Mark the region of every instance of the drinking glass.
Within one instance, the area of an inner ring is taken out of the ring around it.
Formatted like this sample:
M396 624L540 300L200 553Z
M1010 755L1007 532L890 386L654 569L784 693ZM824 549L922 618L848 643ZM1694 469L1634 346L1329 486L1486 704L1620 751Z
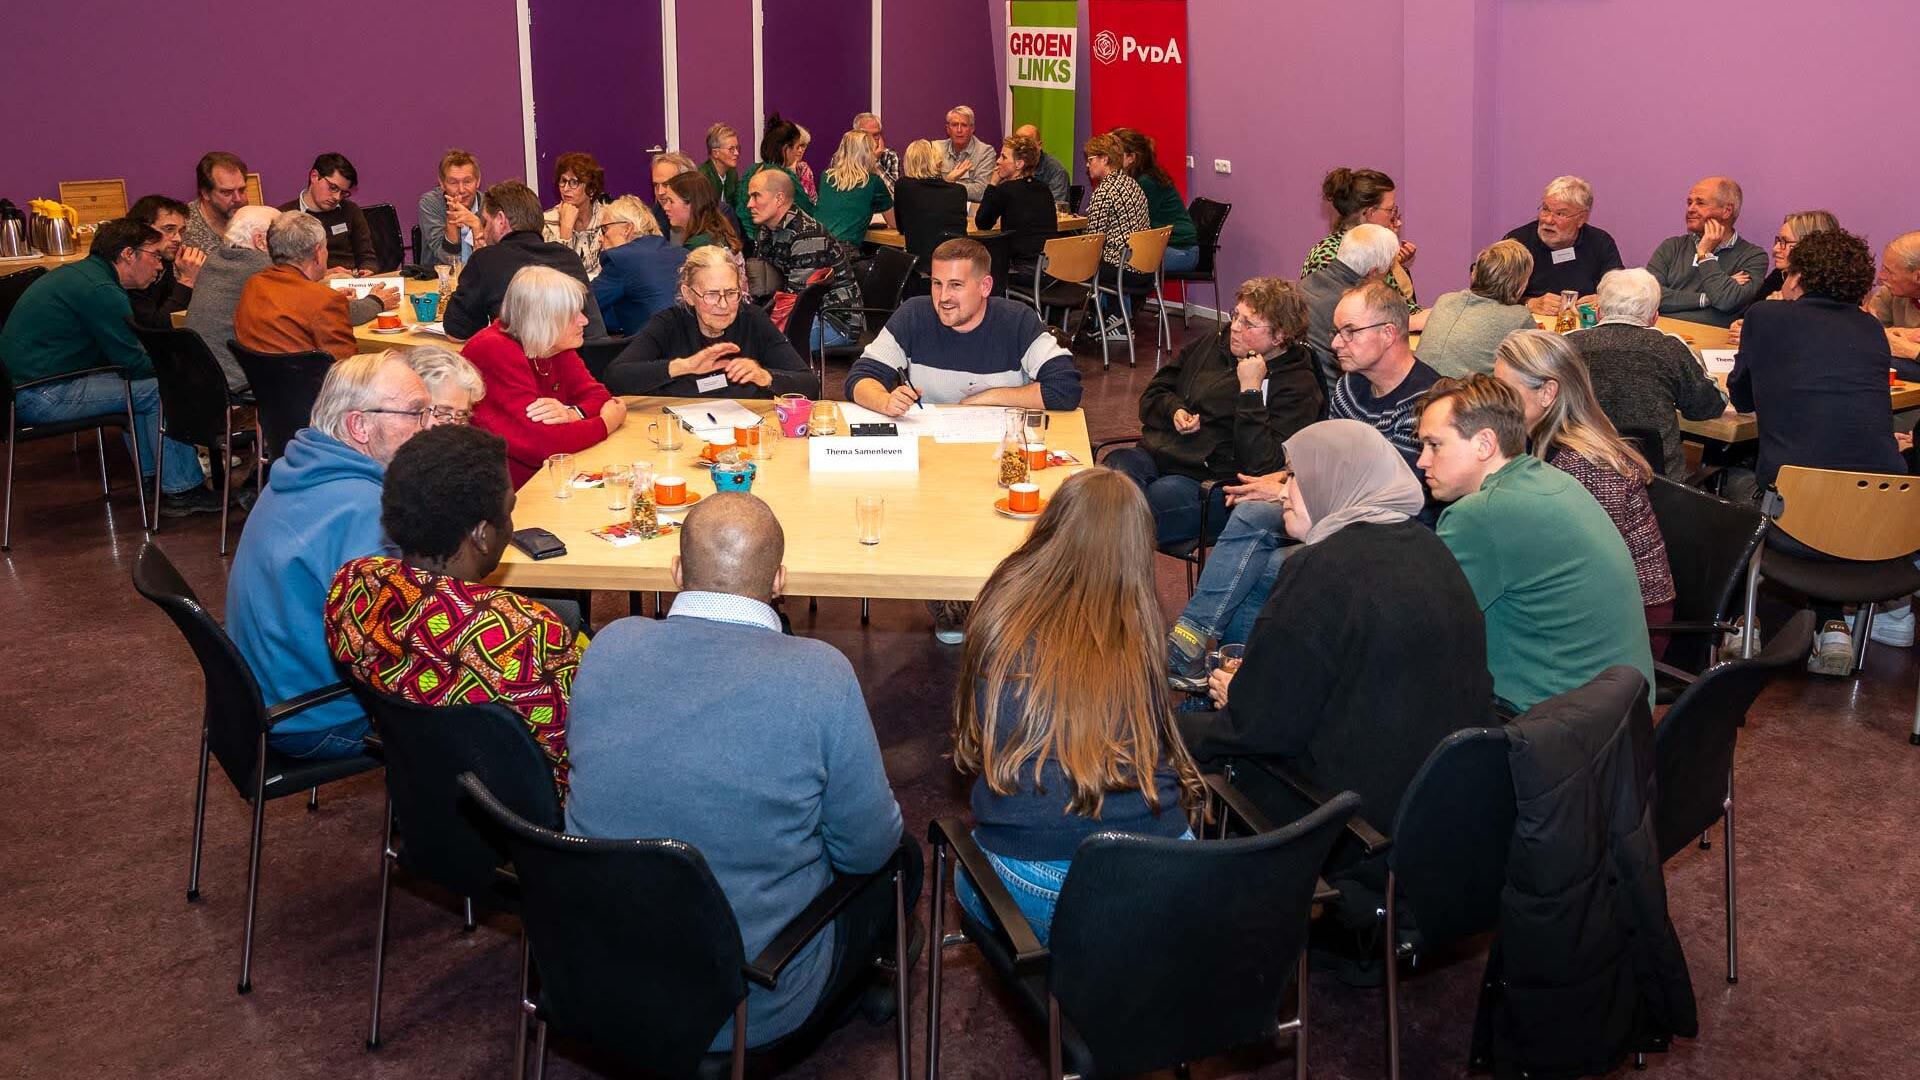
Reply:
M840 425L840 412L836 403L825 401L816 401L812 412L810 422L810 434L821 436L833 436L838 434Z
M783 436L780 425L770 420L760 425L757 438L752 445L753 459L758 462L769 461L774 457L778 443Z
M1048 424L1048 414L1043 410L1031 410L1022 410L1023 441L1027 444L1045 444Z
M1236 672L1244 659L1245 644L1226 644L1212 651L1209 655L1209 667L1226 670L1230 673Z
M606 467L603 474L603 488L605 492L607 509L616 511L627 509L633 477L631 467L615 464Z
M554 498L559 499L566 499L571 497L573 476L572 463L572 455L568 453L555 453L545 460L550 479L554 486Z
M631 463L631 483L633 490L651 490L655 475L655 471L651 463L647 461L636 461Z
M855 505L856 529L857 538L862 545L876 545L880 539L884 505L884 498L876 495L856 496Z

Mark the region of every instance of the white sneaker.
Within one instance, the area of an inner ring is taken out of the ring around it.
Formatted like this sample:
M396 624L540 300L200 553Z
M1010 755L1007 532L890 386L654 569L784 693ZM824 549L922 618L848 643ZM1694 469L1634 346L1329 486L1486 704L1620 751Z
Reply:
M928 601L927 606L935 624L934 635L941 644L958 645L964 642L964 625L972 604L964 601Z
M1895 647L1912 647L1915 637L1915 621L1912 603L1896 612L1876 611L1870 628L1870 640L1875 643Z
M1848 624L1840 620L1829 620L1817 636L1814 648L1807 662L1807 669L1810 673L1844 677L1852 674L1853 656L1853 642Z
M1132 336L1125 320L1118 315L1108 317L1103 336L1108 342L1127 342Z

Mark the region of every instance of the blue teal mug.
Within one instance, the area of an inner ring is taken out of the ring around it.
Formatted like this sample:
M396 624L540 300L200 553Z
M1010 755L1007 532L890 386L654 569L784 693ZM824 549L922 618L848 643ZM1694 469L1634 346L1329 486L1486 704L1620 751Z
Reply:
M756 464L750 461L732 463L715 463L711 469L711 476L716 492L733 491L750 492L756 471Z
M439 296L437 292L412 294L409 298L414 305L417 321L425 323L434 322L437 314Z

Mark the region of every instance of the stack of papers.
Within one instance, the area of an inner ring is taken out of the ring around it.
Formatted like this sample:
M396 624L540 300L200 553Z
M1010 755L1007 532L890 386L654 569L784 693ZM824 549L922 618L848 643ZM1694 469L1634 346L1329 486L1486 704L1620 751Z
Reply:
M679 419L692 433L706 442L713 442L716 436L724 435L731 441L734 428L752 426L761 422L759 414L743 406L733 399L719 398L697 404L668 406L667 411Z
M841 413L847 424L891 423L896 425L901 435L931 436L939 443L997 443L1003 435L1007 408L997 406L981 406L929 405L910 408L901 417L890 417L851 403L842 403Z

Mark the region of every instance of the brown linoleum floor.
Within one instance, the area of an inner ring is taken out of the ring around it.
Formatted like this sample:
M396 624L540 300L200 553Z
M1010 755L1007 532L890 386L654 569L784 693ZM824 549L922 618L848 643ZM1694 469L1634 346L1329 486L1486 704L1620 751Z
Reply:
M0 718L11 729L0 784L0 1077L502 1077L510 1075L518 948L513 922L495 917L467 936L445 896L404 886L394 898L383 1050L363 1050L382 802L378 773L329 787L316 814L295 798L269 804L253 994L234 994L245 887L247 808L214 769L201 902L184 902L201 688L196 665L170 624L129 587L130 563L142 540L124 453L108 452L118 490L107 505L98 496L92 448L54 439L21 448L13 551L0 559L0 642L7 660ZM1761 698L1739 746L1741 983L1725 984L1720 850L1686 850L1667 866L1671 907L1699 995L1701 1033L1652 1063L1653 1075L1681 1078L1920 1077L1913 1006L1920 993L1920 850L1911 839L1920 801L1920 750L1906 743L1920 668L1911 651L1876 647L1860 679L1818 680L1794 672ZM858 669L909 829L965 808L965 786L947 762L947 718L957 651L936 645L919 602L876 601L867 627L851 600L822 600L817 615L791 604L797 631L832 641ZM950 951L942 1021L945 1072L956 1077L1043 1076L1039 1037L1015 1021L969 949ZM1410 1078L1463 1076L1481 954L1404 982L1403 1060ZM1326 1080L1383 1076L1379 993L1315 981L1312 1074ZM892 1069L891 1030L854 1021L790 1076L879 1077ZM1080 359L1094 438L1137 431L1134 405L1152 364L1101 374L1097 356ZM215 550L215 518L168 524L162 543L204 600L220 609L226 566ZM1292 1076L1290 1047L1205 1062L1195 1076ZM1163 559L1161 591L1171 613L1185 594L1177 568ZM924 1035L924 961L914 976L915 1047ZM596 623L625 612L620 596L599 595ZM557 1055L549 1076L600 1075Z

